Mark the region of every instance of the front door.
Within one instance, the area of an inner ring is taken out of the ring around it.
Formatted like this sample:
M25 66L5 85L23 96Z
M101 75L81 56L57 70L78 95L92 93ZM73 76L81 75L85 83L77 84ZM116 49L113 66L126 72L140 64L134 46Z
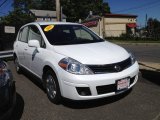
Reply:
M46 46L43 38L38 28L36 28L38 27L34 25L30 25L29 28L28 37L28 41L33 40L38 40L40 44L40 48L30 47L28 45L27 51L25 57L26 55L26 60L30 70L36 75L36 76L41 77L42 69L43 66L42 65L46 49L45 48Z

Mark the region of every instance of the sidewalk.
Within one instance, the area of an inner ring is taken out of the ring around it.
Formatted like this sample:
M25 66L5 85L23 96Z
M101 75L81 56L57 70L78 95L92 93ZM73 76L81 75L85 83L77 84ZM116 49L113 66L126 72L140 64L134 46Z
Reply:
M144 45L148 46L149 45L160 46L160 42L152 42L154 43L150 42L145 42L147 43L143 42L138 42L124 41L120 41L116 40L118 41L108 41L110 42L121 45Z
M149 70L158 71L160 72L160 63L159 63L145 62L140 61L138 62L140 66L140 69L145 69Z

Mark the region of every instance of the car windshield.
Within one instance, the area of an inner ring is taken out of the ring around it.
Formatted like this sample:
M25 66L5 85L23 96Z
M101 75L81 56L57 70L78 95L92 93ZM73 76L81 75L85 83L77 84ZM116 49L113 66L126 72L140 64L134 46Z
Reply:
M104 40L102 39L92 32L92 31L81 25L55 25L51 24L49 25L41 25L41 27L43 31L46 36L46 37L50 43L50 44L55 45L65 45L80 44L93 43L97 42L101 42Z

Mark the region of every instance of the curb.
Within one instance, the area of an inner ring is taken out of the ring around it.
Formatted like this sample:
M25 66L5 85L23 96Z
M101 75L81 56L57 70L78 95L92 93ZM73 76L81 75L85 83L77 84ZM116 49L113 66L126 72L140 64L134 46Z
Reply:
M121 45L141 45L150 46L148 45L160 46L160 43L135 43L123 42L113 42L113 43Z
M140 61L138 62L140 66L140 69L145 69L155 71L159 71L160 73L160 63L156 63L148 62L142 62Z

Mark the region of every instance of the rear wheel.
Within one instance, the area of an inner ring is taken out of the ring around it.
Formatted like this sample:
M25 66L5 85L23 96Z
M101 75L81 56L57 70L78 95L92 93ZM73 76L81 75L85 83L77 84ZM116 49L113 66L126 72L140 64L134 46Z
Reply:
M50 101L56 104L59 104L61 99L61 95L59 86L57 78L55 74L52 70L48 70L45 74L45 78L43 79L45 79L45 83L46 91L48 97Z
M14 63L15 62L16 73L17 72L19 75L21 72L21 70L18 59L16 56Z

